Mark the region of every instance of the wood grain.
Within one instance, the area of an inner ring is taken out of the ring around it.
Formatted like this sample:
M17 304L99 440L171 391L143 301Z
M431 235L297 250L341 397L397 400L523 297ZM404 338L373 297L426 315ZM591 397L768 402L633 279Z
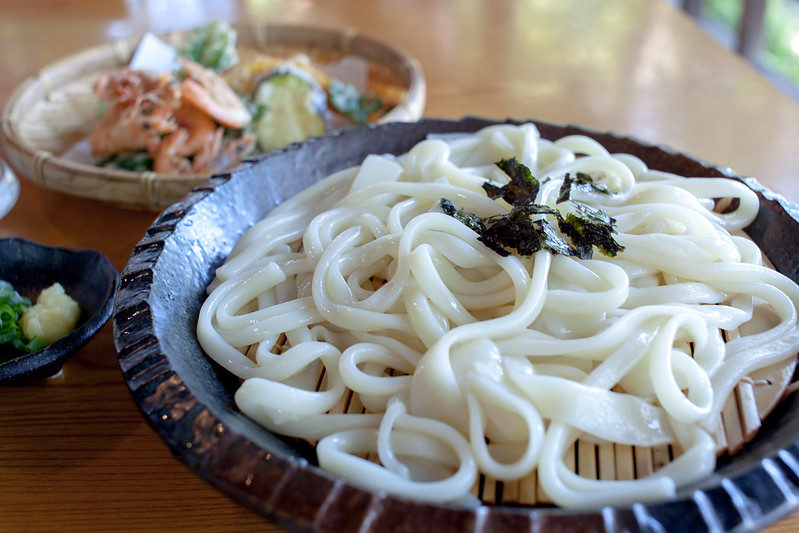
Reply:
M495 118L533 118L612 131L663 144L756 178L793 201L799 201L799 107L735 54L720 47L677 8L662 0L608 0L604 2L551 2L447 0L388 0L327 2L311 0L148 2L86 0L79 2L0 0L0 102L4 103L18 84L47 64L88 47L151 32L185 30L214 18L305 23L331 27L351 27L385 40L418 58L427 77L427 116L453 118L471 114ZM178 462L141 417L128 392L117 364L110 323L53 379L0 388L0 531L154 531L167 527L172 531L283 531L279 527L230 500ZM61 194L23 179L19 203L0 223L0 237L21 236L45 243L101 249L120 270L156 213L122 209ZM795 513L766 530L772 533L799 530L799 513ZM617 460L630 461L621 449Z

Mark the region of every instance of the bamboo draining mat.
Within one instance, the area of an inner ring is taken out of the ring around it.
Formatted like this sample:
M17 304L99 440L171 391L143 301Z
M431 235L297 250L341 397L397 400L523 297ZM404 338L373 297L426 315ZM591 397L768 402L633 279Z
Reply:
M796 364L796 358L786 362L778 363L757 371L741 380L725 402L715 434L718 456L726 453L734 455L757 434L763 420L785 395L792 393L799 384L790 385ZM565 452L564 462L573 472L588 479L611 480L632 480L648 476L680 455L683 451L676 446L639 447L608 442L598 444L581 438ZM501 505L552 505L551 501L539 484L535 470L525 478L511 482L498 481L481 474L471 493L486 504ZM362 414L366 411L357 394L349 390L328 413ZM325 374L322 368L317 378L317 390L324 390L326 386ZM285 339L283 334L271 351L277 354L282 352ZM248 353L254 353L257 344L248 348ZM376 457L366 457L375 461Z

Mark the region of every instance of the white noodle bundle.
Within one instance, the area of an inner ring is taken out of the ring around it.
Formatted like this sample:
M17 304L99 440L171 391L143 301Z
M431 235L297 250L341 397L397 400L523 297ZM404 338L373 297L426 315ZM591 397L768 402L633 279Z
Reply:
M570 136L553 142L541 139L533 124L492 126L476 133L427 139L402 157L371 155L360 166L335 174L279 206L246 233L217 273L199 317L197 335L207 354L244 381L234 397L242 412L276 433L317 441L319 466L363 486L432 501L466 501L480 472L499 480L523 479L537 469L539 483L555 504L566 507L590 507L667 499L679 488L710 474L715 466L715 444L711 436L725 400L740 379L755 370L796 356L799 344L797 284L762 264L759 249L741 232L757 214L758 198L740 182L721 178L686 178L650 169L630 154L611 154L588 137ZM509 180L493 163L513 156L526 165L543 184L535 202L554 206L565 174L582 172L608 187L610 195L573 192L579 200L614 217L623 252L613 258L597 253L588 261L540 251L529 257L501 256L485 246L470 228L440 210L441 197L481 217L506 213L509 205L488 198L481 185L489 180L499 185ZM564 453L578 438L638 446L675 445L684 453L651 476L631 481L601 481L582 478L564 466ZM713 198L738 198L738 207L728 214L713 213ZM342 407L351 393L364 412L346 413ZM721 330L741 333L726 344Z

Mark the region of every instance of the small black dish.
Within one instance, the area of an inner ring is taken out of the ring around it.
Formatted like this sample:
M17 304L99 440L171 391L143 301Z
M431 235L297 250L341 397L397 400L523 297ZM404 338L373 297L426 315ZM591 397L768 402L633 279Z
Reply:
M20 294L35 301L40 291L58 281L73 299L77 301L82 311L76 330L43 349L30 354L21 354L8 345L0 345L0 384L28 379L49 377L59 372L63 363L74 355L110 319L120 274L107 257L98 251L56 247L44 245L20 238L0 239L0 278L12 284Z

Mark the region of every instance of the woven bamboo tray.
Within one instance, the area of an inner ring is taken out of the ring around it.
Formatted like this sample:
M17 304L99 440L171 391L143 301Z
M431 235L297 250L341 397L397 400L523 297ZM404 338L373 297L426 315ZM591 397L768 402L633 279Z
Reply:
M2 115L2 140L8 162L15 172L45 187L66 193L137 209L160 210L174 203L189 191L207 181L210 175L166 175L149 172L132 172L81 164L59 156L71 146L88 136L97 120L98 101L92 89L95 80L103 74L127 65L140 41L136 38L97 46L49 65L21 84L8 101ZM404 91L404 96L394 108L380 118L377 122L412 121L421 117L424 109L426 90L423 74L417 61L394 47L351 29L329 29L286 25L259 24L236 27L239 47L274 53L301 51L320 61L332 61L347 55L361 56L370 62L370 84L392 84ZM158 36L168 43L179 46L184 41L189 32L176 32Z
M764 420L784 398L799 391L799 382L791 383L797 364L797 357L758 369L744 377L727 397L713 435L717 455L734 455L756 436ZM648 477L684 452L677 446L640 447L610 442L597 443L579 438L564 454L564 464L574 473L591 480L630 480ZM525 478L504 483L481 473L470 492L485 504L498 505L552 506L552 501L538 482L536 469ZM363 414L367 412L357 393L349 390L329 413ZM317 392L328 389L324 368L317 375ZM283 333L270 351L279 355L285 348L286 337ZM737 330L721 330L722 338L728 341L740 335ZM253 356L259 345L255 344L248 347L246 354ZM378 463L377 457L368 454L362 457ZM773 269L771 263L764 256L764 262Z
M784 398L799 391L799 382L791 383L797 364L797 357L758 369L744 377L727 397L713 435L716 445L716 454L733 456L755 437L761 427L762 422ZM579 438L564 454L564 464L574 473L591 480L630 480L648 477L683 453L679 446L665 445L654 447L640 447L610 442L597 443ZM496 505L552 506L552 501L538 482L536 469L525 478L506 482L481 474L471 490L472 494L485 504ZM368 412L355 392L349 391L328 413L362 414ZM328 389L323 368L317 376L317 391ZM270 351L277 354L283 351L286 338L283 334ZM738 331L719 330L726 342L738 336ZM258 347L257 343L248 347L247 354L253 354ZM367 454L364 458L378 463L378 458ZM774 268L765 256L764 263Z
M796 392L795 386L790 384L796 365L796 358L766 367L741 380L726 400L714 437L717 455L734 455L757 434L763 420L785 396ZM610 442L598 443L579 439L566 451L564 462L573 472L588 479L611 480L629 480L647 477L678 457L684 451L676 446L639 447ZM525 478L509 482L503 482L481 474L472 489L472 494L486 504L506 505L549 506L553 504L539 483L535 470ZM359 414L367 412L356 393L349 391L329 413ZM318 390L326 390L324 371L318 375ZM377 462L377 458L367 455L367 459ZM281 353L279 347L273 352Z
M796 364L796 359L763 368L741 380L725 402L715 434L717 455L734 455L757 434L763 420L784 397L795 392L790 383ZM564 462L573 472L588 479L611 480L629 480L647 477L678 457L684 451L675 446L639 447L609 442L599 443L579 439L566 451ZM503 482L481 474L472 489L472 494L486 504L503 505L551 506L552 502L537 480L537 470L524 478L510 482ZM361 414L367 412L357 395L350 390L329 413ZM318 377L319 386L317 390L325 390L326 384L323 371ZM377 458L367 455L367 459L377 462Z
M733 456L740 452L757 434L766 418L784 398L799 392L799 382L792 382L799 360L798 356L757 369L741 379L727 397L712 434L717 456ZM579 476L592 480L634 480L648 477L681 455L684 451L677 445L670 444L651 447L636 446L578 438L565 452L563 458L565 466ZM471 489L471 494L486 505L501 505L550 507L554 504L538 481L536 469L524 478L511 481L498 480L481 473ZM331 414L363 414L369 412L355 392L349 390L329 412ZM324 367L316 375L316 392L329 389ZM281 354L286 348L287 336L282 333L270 350L273 354ZM720 329L720 333L725 342L740 336L741 331ZM252 344L244 352L250 357L254 357L259 344ZM362 458L379 463L379 459L373 454L363 454ZM764 266L775 269L769 258L763 255ZM726 202L715 205L718 212L725 210ZM383 281L374 281L376 289Z

